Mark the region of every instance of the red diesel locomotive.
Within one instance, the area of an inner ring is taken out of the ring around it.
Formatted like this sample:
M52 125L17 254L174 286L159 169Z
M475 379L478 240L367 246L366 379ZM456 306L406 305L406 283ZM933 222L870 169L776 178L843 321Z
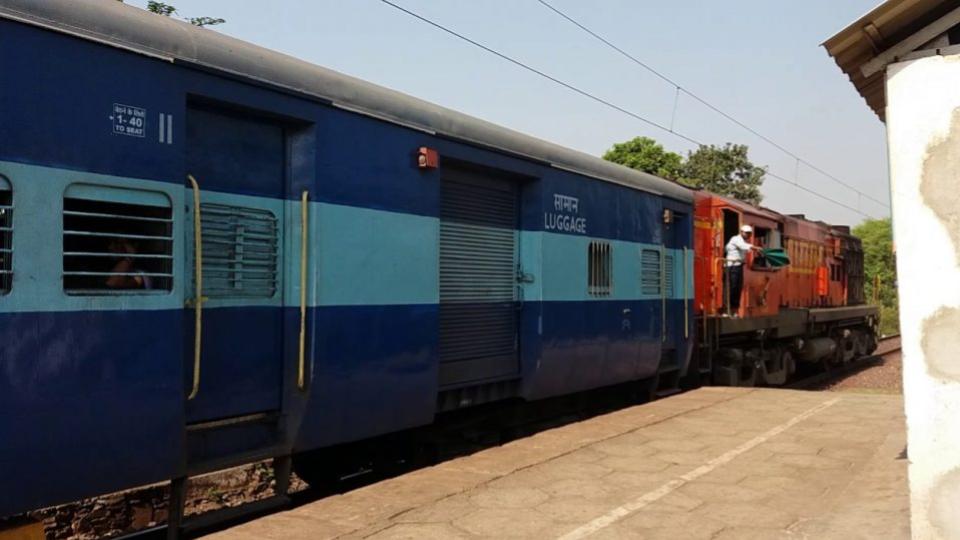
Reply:
M746 386L757 384L777 385L785 383L801 363L841 364L876 350L879 315L878 307L865 304L863 253L860 240L850 234L849 228L808 220L802 215L788 215L702 191L695 195L694 243L695 247L695 314L697 342L688 374L688 383ZM789 256L791 264L775 268L758 253L749 253L744 266L744 285L739 310L735 313L728 312L724 298L724 246L745 224L754 229L753 244L765 248L782 248Z

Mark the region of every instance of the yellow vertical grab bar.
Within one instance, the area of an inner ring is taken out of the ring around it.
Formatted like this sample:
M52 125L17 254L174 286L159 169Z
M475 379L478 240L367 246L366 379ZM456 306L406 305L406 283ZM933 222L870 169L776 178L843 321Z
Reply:
M667 327L666 290L666 270L665 247L662 243L660 246L660 258L661 270L660 274L661 304L661 317L662 341L667 342Z
M308 190L303 190L301 200L301 226L300 265L300 318L299 341L298 370L298 388L302 390L305 386L305 353L306 325L307 279L308 257Z
M192 401L199 393L202 334L202 301L203 297L202 278L202 246L201 223L200 190L198 183L194 177L188 174L187 176L191 184L193 192L194 214L194 229L195 293L194 303L195 321L194 352L193 379L192 389L187 399Z
M689 339L689 316L688 293L688 247L684 246L683 251L683 270L682 274L683 278L683 296L682 300L684 307L684 337Z

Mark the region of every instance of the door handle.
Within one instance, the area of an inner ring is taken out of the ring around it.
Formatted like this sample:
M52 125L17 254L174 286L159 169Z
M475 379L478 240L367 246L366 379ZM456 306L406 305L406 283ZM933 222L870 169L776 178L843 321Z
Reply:
M187 399L192 400L196 397L199 391L201 362L202 330L202 305L203 301L202 270L202 245L201 222L200 191L199 185L194 176L187 174L193 191L194 213L194 249L195 297L193 301L195 324L194 349L193 378L192 389Z
M308 190L303 190L301 197L301 228L300 263L300 319L298 353L298 388L302 390L305 388L305 354L306 324L307 278L308 256Z

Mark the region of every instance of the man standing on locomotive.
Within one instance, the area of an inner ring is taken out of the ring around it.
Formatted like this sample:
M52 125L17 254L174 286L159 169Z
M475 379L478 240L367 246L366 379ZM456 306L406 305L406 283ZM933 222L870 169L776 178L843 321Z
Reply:
M737 318L742 294L743 278L743 266L746 262L746 254L752 250L761 251L760 247L754 245L750 242L753 231L751 225L743 225L740 229L740 234L733 236L725 246L725 270L727 315Z

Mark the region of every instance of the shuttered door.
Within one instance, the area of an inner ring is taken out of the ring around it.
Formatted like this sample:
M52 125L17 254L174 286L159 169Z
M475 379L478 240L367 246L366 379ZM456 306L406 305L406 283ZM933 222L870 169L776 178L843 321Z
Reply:
M440 385L445 386L463 384L515 374L519 369L518 352L516 288L517 187L513 182L460 171L447 171L441 185L440 240Z

